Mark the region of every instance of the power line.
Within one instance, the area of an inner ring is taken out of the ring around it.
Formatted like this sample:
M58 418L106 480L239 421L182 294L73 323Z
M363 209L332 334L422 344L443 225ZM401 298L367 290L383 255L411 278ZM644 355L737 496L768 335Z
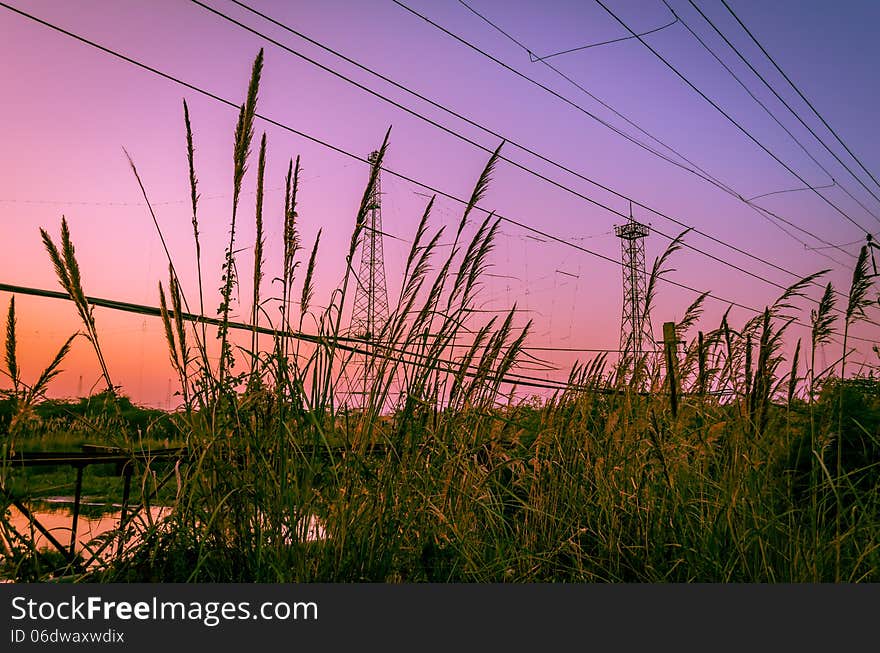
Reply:
M588 116L619 135L663 160L688 172L722 190L751 208L786 234L808 249L808 244L795 236L775 222L777 220L826 245L830 243L775 212L748 201L743 195L719 181L710 174L676 150L655 137L612 107L591 93L584 87L547 62L541 62L564 78L590 97L659 144L673 152L696 169L685 166L650 147L598 117L593 113L538 81L513 68L469 41L459 36L398 0L392 0L396 4L448 36L492 61L517 76L527 81ZM465 7L529 53L529 49L490 20L466 4L463 0L459 0ZM634 200L629 201L670 220L670 218ZM822 252L817 253L844 268L845 264ZM851 253L841 250L843 254L855 258ZM568 170L573 174L582 178L578 173ZM617 194L612 190L606 188L610 192Z
M723 4L744 30L781 75L798 94L801 98L832 134L854 160L858 163L861 168L871 179L880 188L880 183L864 165L861 161L850 149L838 134L827 122L824 118L776 62L773 58L764 48L752 33L739 18L725 0L721 0Z
M528 81L580 111L634 144L668 162L720 188L729 190L724 184L686 156L654 135L602 100L572 78L544 60L533 56L532 50L463 0L459 0L460 4L526 52L532 62L540 62L574 86L586 95L656 143L671 152L691 166L686 166L668 157L618 129L572 101L508 65L461 37L455 34L404 4L395 0L395 3L444 33L518 76ZM627 39L635 38L631 36Z
M159 76L239 111L239 106L230 100L215 94L90 40L2 2L1 6L18 14L130 64ZM475 209L549 240L588 254L621 267L622 262L517 220L483 208L477 205ZM270 124L351 159L370 165L367 159L268 117L256 112L255 116ZM731 306L743 309L757 315L763 311L739 302L730 300L710 292L703 292L691 286L661 276L659 280L665 283L715 300ZM467 206L468 201L383 166L385 172L424 189L458 203ZM850 339L874 343L874 341L850 335ZM810 325L795 320L791 323L810 329Z
M332 75L349 83L361 90L396 107L442 131L463 141L479 149L488 154L492 154L492 150L465 136L377 92L331 68L322 64L278 41L205 4L199 0L189 0L195 4L235 25ZM628 215L579 192L500 154L499 159L539 179L624 219L628 219ZM689 244L685 243L684 246L713 260L754 278L783 290L786 287ZM655 232L671 241L676 238L654 227ZM692 229L689 225L667 216L663 216L684 227ZM594 181L588 180L604 189L614 192ZM232 0L238 5L248 7L236 0ZM620 197L625 198L621 194L615 193Z
M400 360L394 354L401 354L432 361L429 365L408 361L415 366L427 367L448 374L460 374L468 378L476 378L477 374L473 372L462 372L457 362L403 349L395 348L397 343L385 343L344 336L334 336L330 337L289 330L280 330L233 321L228 321L229 329L252 332L255 328L260 334L287 337L317 345L327 345L332 343L334 347L355 354L368 355L387 360ZM591 392L602 394L621 394L627 392L605 387L584 386L556 380L546 380L514 373L508 373L497 378L498 382L518 386L555 390L571 390ZM88 296L86 300L89 304L113 310L161 318L162 312L159 307ZM69 293L0 283L0 291L40 297L72 301ZM183 320L217 326L222 320L181 311L180 316ZM385 351L381 353L364 350L348 343L369 344ZM444 348L473 347L473 345L446 344ZM572 350L575 351L615 352L620 350ZM703 394L712 395L729 394L722 390ZM167 311L170 318L174 319L175 311ZM565 348L548 348L557 351L569 351ZM443 368L435 363L442 363L451 367ZM640 395L655 394L640 390ZM862 361L863 366L878 369ZM525 349L547 349L534 347ZM9 376L5 370L0 371Z
M777 222L782 222L823 243L827 242L780 215L752 202L741 194L716 178L703 168L677 150L648 132L596 96L572 78L545 61L541 61L544 65L592 99L608 109L657 143L674 153L693 167L683 166L650 148L645 149L663 160L673 164L718 188L743 203L778 228L789 237L803 245L805 249L811 249L807 243L795 236ZM410 10L417 16L502 66L543 88L541 84L523 75L485 52L418 13ZM461 4L478 17L520 47L530 53L529 48L513 37L484 15L476 10L463 0L458 0ZM845 265L828 254L817 252L841 267ZM544 88L551 94L558 97L554 91ZM677 16L670 8L670 14ZM848 252L840 251L851 256Z
M861 225L845 212L814 188L800 175L764 145L729 114L697 87L663 56L642 38L638 36L625 22L612 11L607 6L602 0L594 0L597 4L633 35L653 54L689 87L714 108L749 139L802 183L809 188L830 207L841 216L865 233L870 231Z
M753 200L774 195L784 194L809 190L810 189L805 187L801 188L796 188L786 189L768 192L753 196L749 200ZM815 186L816 189L825 189L837 186L838 185L832 178L832 183L821 186Z
M850 242L837 245L837 246L842 247L852 246L857 244L861 244L865 242L865 239L857 239L859 240L850 241Z
M374 96L491 155L491 150L453 130L355 81L339 72L320 63L213 8L206 5L199 0L190 0L195 4L239 27L296 56ZM429 102L434 106L463 119L473 125L506 141L505 137L459 115L446 107L426 98L324 45L304 35L237 0L231 0L237 5L308 41L313 44L398 87ZM577 191L510 159L500 155L498 158L552 185L623 218L628 216ZM685 247L749 276L785 291L786 287L687 243L682 243ZM518 146L522 149L554 165L574 174L624 199L631 199L593 180L578 174L559 164L528 149ZM785 272L797 278L797 275L778 266L705 234L699 232L712 240ZM692 230L691 226L667 215L649 209L654 213ZM654 231L672 241L675 238L654 227ZM821 287L819 283L813 282L814 286Z
M386 343L356 337L315 335L293 330L282 330L229 320L228 327L233 330L255 331L267 335L288 337L315 345L332 345L341 350L356 354L397 361L400 355L431 361L430 365L409 361L416 366L427 367L449 374L458 374L461 368L457 362L399 348L395 343ZM601 388L593 388L556 380L548 380L510 372L500 377L500 382L520 386L554 390L576 389L603 392ZM118 311L161 318L162 312L158 307L116 300L87 296L86 300L91 305ZM71 300L70 295L64 292L0 283L0 291L54 299ZM180 318L194 323L219 326L223 320L181 311ZM359 344L370 345L383 351L377 352L361 348ZM464 372L464 376L472 378L477 376L474 372ZM168 310L168 315L174 319L174 311ZM435 363L442 363L446 368Z
M706 14L695 4L693 0L689 0L690 4L734 52L745 65L756 75L773 94L825 149L876 201L880 202L880 198L856 175L824 141L800 116L789 104L772 86L765 78L729 40ZM842 190L866 212L880 223L880 218L855 197L844 186L839 185ZM755 101L782 127L781 123L770 110L747 89L746 89ZM809 157L834 181L833 175L808 152ZM682 22L704 47L711 52L708 47L682 20ZM806 149L783 125L783 128L806 153ZM721 63L735 79L739 80L727 66ZM744 83L740 82L745 89Z
M806 147L776 116L751 90L711 47L706 43L704 39L691 28L687 21L679 17L681 23L693 37L739 85L768 115L800 148L809 159L829 177L832 186L836 184L834 177L809 151ZM669 4L667 0L661 0L670 12L677 16L676 12ZM769 195L768 193L748 198L752 200ZM815 186L815 188L825 188L822 186Z
M662 0L664 4L671 13L679 18L680 22L694 38L722 67L764 111L799 147L812 162L829 177L831 183L823 186L816 185L799 189L777 191L756 195L747 199L750 203L756 199L782 193L793 192L797 190L818 190L837 186L852 200L868 214L876 219L880 220L867 206L857 198L842 184L838 183L834 176L779 119L752 91L740 78L705 41L702 37L697 34L685 20L679 16L666 0ZM729 46L752 71L817 139L822 142L809 126L803 122L760 74L728 40L691 0L691 4ZM835 154L831 152L843 166L874 198L878 199L852 172ZM804 246L814 251L827 247L810 247Z
M544 61L549 58L568 54L606 45L617 43L635 38L635 36L626 36L613 39L607 40L565 50L540 57L535 56L529 51L530 58L534 62ZM640 32L639 36L646 36L655 33L672 26L679 21L677 15L673 20L663 25L644 32Z
M237 0L231 0L237 5L287 31L416 97L528 153L558 168L670 221L707 238L721 245L793 277L799 278L795 273L710 235L683 222L637 201L540 154L529 148L508 139L504 136L404 86L325 45L262 13ZM265 40L374 96L487 153L492 151L478 143L367 87L240 22L196 0L190 0L194 3L235 25ZM498 157L521 170L595 205L623 218L629 216L543 175L504 156ZM774 282L689 244L685 243L685 247L765 283L784 290L785 286ZM672 241L674 237L655 228L656 233Z

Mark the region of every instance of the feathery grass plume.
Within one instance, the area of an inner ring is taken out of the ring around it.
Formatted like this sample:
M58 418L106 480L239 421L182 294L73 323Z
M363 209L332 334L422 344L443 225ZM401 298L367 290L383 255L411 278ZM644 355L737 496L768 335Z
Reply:
M736 360L736 352L734 338L738 334L731 329L729 322L729 316L732 306L728 306L724 313L718 330L720 334L720 339L724 342L723 365L718 377L722 380L722 386L718 389L723 391L729 384L731 389L736 390L736 371L738 367L735 362Z
M289 244L288 233L290 226L291 214L295 215L295 206L291 207L291 187L293 176L293 159L290 159L285 181L282 237L283 241L282 272L280 277L275 277L272 282L279 281L282 285L280 306L279 304L280 333L275 336L275 342L276 356L279 366L284 365L282 361L286 358L289 338L285 334L289 329L289 304L290 284L287 272L290 248ZM279 375L278 380L279 390L281 381ZM278 374L282 373L279 367ZM299 160L297 157L297 168Z
M173 368L177 372L186 409L190 409L189 377L188 370L190 360L189 349L187 343L180 288L174 275L173 269L169 269L169 289L172 305L171 311L169 312L163 286L159 282L160 308L160 315L162 320ZM173 323L172 325L171 312L173 310Z
M253 137L253 129L259 85L262 71L263 59L263 49L261 48L253 64L246 101L241 107L235 132L233 154L233 184L232 213L230 229L229 244L224 257L221 293L221 303L217 311L221 318L221 323L218 330L218 338L220 342L220 354L219 377L222 383L228 371L234 367L234 357L232 349L228 341L229 321L233 289L236 284L234 246L237 214L242 182L247 169L247 162Z
M833 326L837 316L833 315L835 307L835 292L830 281L826 286L822 297L817 308L811 311L811 334L813 345L816 346L827 343L833 337L834 331Z
M16 331L15 298L13 295L10 300L8 311L6 329L5 352L5 360L13 386L13 398L18 397L20 379L16 351L17 348Z
M412 322L411 333L418 333L424 331L430 333L437 333L434 323L439 313L437 309L448 279L451 266L459 251L459 242L471 212L484 197L487 191L504 142L503 140L490 157L479 176L460 220L449 254L440 268L429 291L423 308ZM447 309L451 306L455 297L465 288L471 265L478 250L479 244L489 222L491 213L478 231L478 237L473 238L457 275L447 303ZM422 354L429 347L438 354L437 348L445 347L452 339L435 338L432 345L426 339L421 341L420 348ZM461 307L459 305L458 315L454 316L447 315L443 322L448 325L460 322ZM433 205L433 201L429 203L428 210ZM443 332L445 328L440 327L439 332ZM438 235L431 243L436 243ZM424 256L421 261L426 262Z
M607 365L607 351L596 356L587 364L583 368L583 375L579 382L581 386L587 385L592 388L598 389L603 387L607 382L605 375L605 369Z
M772 317L780 317L787 316L789 311L793 311L797 309L792 303L793 299L804 297L808 286L818 285L817 280L829 272L831 269L824 269L806 276L796 282L787 288L785 290L770 307Z
M492 178L504 142L503 140L489 158L475 185L461 218L449 253L444 263L441 267L428 294L424 309L416 320L419 330L425 325L428 332L435 332L434 323L439 303L449 275L449 271L453 261L459 252L459 242L463 231L467 223L470 214L485 196ZM479 239L473 238L469 250L472 258ZM455 277L456 288L467 278L461 273ZM488 218L484 222L479 233L483 233L488 222ZM452 298L446 305L451 306ZM463 264L460 269L468 269ZM456 294L457 290L453 289L452 294Z
M517 307L516 304L506 313L505 318L501 325L492 335L486 349L488 355L484 355L484 360L488 360L489 363L493 363L504 349L508 339L513 330L513 321L516 314Z
M843 382L845 378L845 370L847 355L847 344L849 328L854 323L860 319L866 319L865 308L872 303L868 296L872 283L872 279L869 273L868 253L868 246L862 246L858 259L853 271L852 281L849 292L845 317L843 341L843 351L841 359L841 405L842 407ZM842 408L840 417L842 421Z
M810 365L810 382L809 397L811 404L815 397L815 384L816 380L815 369L815 355L818 347L829 342L834 334L834 324L836 320L835 309L835 292L830 281L826 286L817 308L811 311L811 342Z
M469 381L463 393L463 402L460 409L465 412L474 407L483 405L485 399L493 394L495 389L490 378L494 367L508 337L511 332L514 312L510 310L501 326L490 334L473 372L466 373Z
M253 137L253 127L256 111L259 87L262 72L264 52L261 48L253 64L245 103L241 106L234 138L233 167L233 203L237 204L241 190L241 185L247 169L247 161L250 155L250 150Z
M799 379L798 374L799 360L801 348L801 339L799 338L796 345L792 360L791 371L789 377L789 381L787 395L787 407L791 408L793 399L796 393L797 385Z
M513 342L508 345L496 370L496 393L498 388L510 371L514 369L519 362L519 358L522 353L525 341L532 329L533 322L530 318L521 330L519 335ZM510 314L516 313L516 305L515 304Z
M480 276L485 271L486 259L493 245L493 241L498 228L499 220L493 222L494 212L488 214L477 230L463 256L451 290L447 299L447 312L451 309L456 300L460 298L459 309L468 308L472 297L472 291Z
M758 348L758 357L755 368L753 385L750 400L750 418L756 435L761 435L764 431L766 424L767 412L773 391L773 378L781 360L777 354L782 345L782 336L790 321L777 330L773 329L773 320L770 307L766 307L761 320L760 336Z
M300 158L298 155L293 170L292 180L290 168L286 179L287 197L285 201L284 246L284 271L289 287L292 283L293 278L297 265L296 256L301 246L297 225L298 214L297 209L297 199L299 188L301 171Z
M322 229L318 230L306 270L300 302L300 330L302 326L302 320L304 316L309 310L314 293L314 274L316 263L316 258L322 233Z
M432 326L434 321L438 314L438 307L447 280L450 275L450 267L457 252L457 247L452 247L454 251L449 254L435 275L421 308L413 320L410 329L410 334L436 333ZM423 342L422 350L429 345L427 337ZM427 270L427 259L423 256L422 260ZM435 243L439 234L435 239Z
M362 231L366 223L366 217L368 213L373 207L373 197L374 191L388 145L390 135L391 127L389 127L383 139L383 142L378 151L377 157L371 166L369 179L361 199L358 211L356 215L355 224L350 243L349 251L347 257L347 266L350 271Z
M676 323L676 340L684 340L685 336L689 330L702 314L705 300L709 293L707 290L699 295L686 310L681 320Z
M467 273L466 281L461 296L461 306L470 308L479 283L489 266L488 259L489 255L494 248L501 221L500 217L492 222L487 231L482 225L479 231L481 234L485 229L485 234L482 239ZM494 217L494 211L487 216L486 224Z
M395 324L391 331L393 341L397 339L415 302L418 293L423 285L429 269L430 260L439 238L444 229L442 226L428 244L423 246L422 242L427 231L427 224L436 196L432 196L425 208L416 231L406 262L403 275L403 281L396 305L392 314L392 320Z
M706 367L707 357L706 353L707 349L704 340L704 335L702 331L698 332L697 347L698 373L697 371L697 384L698 392L701 396L705 394L707 385L707 380L708 376Z
M421 329L428 317L424 310L414 311L415 302L424 284L430 265L430 260L444 230L442 226L427 244L422 244L427 228L427 222L433 203L432 199L427 205L419 224L408 255L399 297L385 324L381 328L378 339L385 342L397 343L402 340L401 351L412 352L412 356L397 356L382 358L378 374L388 381L380 388L377 398L378 405L383 405L387 402L393 380L402 372L404 379L408 378L409 364L415 364L420 356L424 355L428 345L427 338L421 335ZM404 410L413 405L410 397L406 400ZM409 319L412 314L417 314L414 320ZM427 304L431 304L430 296ZM408 333L404 335L408 325Z
M472 295L477 285L479 276L484 272L488 255L493 247L500 220L493 221L494 213L490 212L483 221L467 247L457 273L453 274L454 282L447 299L446 312L438 312L437 308L449 274L449 268L458 251L458 240L466 220L466 214L462 220L452 250L437 275L428 296L423 309L414 321L413 327L419 330L425 327L429 333L437 334L430 344L425 340L422 349L429 348L429 356L439 356L446 347L454 343L456 337L471 310ZM495 154L487 164L476 185L465 213L471 210L485 193L495 164ZM434 323L436 317L442 317L440 328L435 328ZM436 242L436 236L432 245Z
M285 206L283 236L283 264L282 281L283 293L281 310L283 328L289 331L291 322L290 317L291 305L290 294L292 290L295 272L300 263L296 258L301 246L300 239L297 227L297 219L299 215L297 211L297 198L299 189L301 169L299 155L294 166L292 159L289 165L285 188ZM286 356L288 342L285 338L283 352ZM299 348L299 342L296 349L298 354ZM302 315L299 323L302 324Z
M301 333L306 313L308 313L314 293L314 275L316 264L316 258L323 229L319 229L309 258L300 299L300 312L298 329ZM301 341L297 340L296 355L298 360Z
M835 309L835 291L830 281L826 286L817 308L811 311L811 331L808 393L810 425L810 493L814 534L818 528L818 497L816 489L819 480L818 459L819 454L816 430L815 410L817 377L816 370L816 352L820 346L829 342L834 334L834 324L836 320Z
M62 215L61 234L61 252L56 246L49 235L44 229L40 229L43 242L55 269L62 288L66 291L73 301L86 329L86 337L93 346L109 392L115 395L115 388L112 383L99 342L92 309L83 292L80 272L66 219Z
M473 310L473 299L481 277L488 266L487 258L493 248L500 221L494 218L494 212L490 212L480 225L467 248L462 259L447 300L446 312L439 330L440 337L436 338L432 354L439 356L445 347L455 345L457 336Z
M498 316L493 316L486 325L479 329L473 338L472 342L459 364L458 369L453 378L449 394L449 406L450 410L462 410L463 404L460 395L464 380L477 353L489 336L496 320Z
M287 254L287 241L286 237L288 229L288 217L295 208L291 206L291 188L293 177L293 173L294 165L292 157L289 161L288 171L285 180L285 189L284 198L285 204L283 213L284 223L283 233L285 237L284 262L282 268L286 268ZM299 161L299 157L297 157L297 165Z
M663 253L655 259L646 289L644 315L649 315L655 299L657 285L662 277L669 272L675 271L674 269L664 267L671 256L682 248L684 236L691 230L690 228L683 231L671 241Z
M199 229L197 214L197 208L199 196L197 189L198 183L194 167L194 151L193 138L187 102L184 98L183 102L186 137L187 158L189 175L193 233L194 237L199 291L199 314L204 316L204 306Z
M419 222L407 258L403 276L404 279L410 278L410 272L415 262L417 254L424 249L421 244L428 229L427 223L436 199L436 195L432 195L427 203ZM407 294L402 286L401 293L401 297Z
M751 393L752 371L752 358L753 352L752 333L745 334L745 344L744 367L743 378L744 376L744 406L748 407L749 405Z
M183 371L185 380L188 374L187 371L190 360L189 347L187 342L182 301L182 294L178 278L173 272L173 270L169 269L170 274L169 279L170 292L174 314L174 320L180 352L181 358L181 367ZM186 384L184 383L183 387L184 393L186 390Z
M723 330L719 328L713 330L706 334L700 331L697 338L692 344L693 357L697 359L697 374L695 380L696 389L700 394L705 394L713 390L719 390L724 383L724 374L727 361L724 349L725 342Z
M160 314L165 332L166 340L169 348L170 358L173 366L182 380L184 376L180 366L180 359L174 330L172 324L170 314L168 310L166 298L163 285L160 280L158 285L160 300Z
M867 297L873 281L869 271L869 253L867 244L861 248L854 270L849 292L844 324L843 347L841 362L837 439L836 478L837 488L837 509L835 517L835 531L836 535L835 554L835 579L838 583L841 579L841 549L840 536L841 513L843 509L840 484L843 473L843 432L845 371L848 351L847 350L848 336L850 325L861 319L866 319L865 308L873 302Z
M182 299L189 311L188 303L179 286L179 278L174 267L173 261L155 212L144 185L133 159L126 149L122 148L142 194L163 248L169 265L170 276L176 281L178 290ZM203 380L206 387L213 388L215 382L206 347L204 323L200 334L198 330L194 330L196 345L200 355L203 372ZM199 281L200 302L201 304L202 285Z
M391 127L389 127L384 137L376 158L371 166L370 175L359 205L355 220L355 226L352 233L349 249L346 258L346 271L339 297L340 307L344 305L348 284L353 271L353 263L355 255L366 221L367 214L373 207L373 196L380 170L387 150ZM337 311L334 327L334 333L339 334L342 310Z
M859 319L865 319L866 316L864 310L873 302L867 297L872 285L872 276L869 272L869 254L867 246L862 246L854 271L848 297L846 316L847 324Z
M467 223L470 214L481 200L484 199L493 175L498 160L500 156L500 152L505 142L502 140L487 162L476 183L473 191L468 201L457 229L452 250L456 249L460 237Z
M333 401L333 378L334 360L338 346L338 337L341 332L341 320L351 278L354 273L353 264L355 254L366 220L366 216L372 205L372 199L379 173L388 145L391 127L389 127L370 169L370 175L355 218L355 224L345 262L345 273L340 287L336 288L331 295L328 306L321 321L321 335L327 338L322 345L317 364L313 367L312 406L315 411L322 412L329 406L332 411Z
M441 227L426 245L422 246L421 241L424 234L424 229L432 204L429 202L416 235L408 260L404 281L401 285L401 293L394 314L396 324L392 332L394 341L399 338L406 326L408 317L412 313L419 294L425 283L430 267L432 257L445 228ZM419 332L424 323L424 316L420 315L412 322L407 341ZM427 301L426 306L431 304Z
M251 358L251 378L253 382L257 366L259 350L259 335L257 329L259 322L260 294L260 287L263 277L263 249L264 245L263 226L263 215L262 217L266 150L266 133L264 132L261 139L258 161L256 196L255 221L254 267L253 280L252 312L251 321L252 325Z
M68 353L75 337L80 334L75 333L67 339L51 362L43 371L35 383L30 386L20 381L20 372L16 370L14 390L10 397L12 410L7 428L8 436L0 447L0 488L5 482L5 455L14 455L15 447L15 438L23 429L22 424L27 423L29 418L33 416L34 407L38 399L46 399L45 394L51 381L61 372L59 366ZM7 325L7 357L11 348L14 356L15 345L10 345L10 337L15 340L14 327L11 334ZM2 515L0 515L0 525L2 525Z
M665 267L670 257L682 248L684 236L691 230L687 229L671 241L663 253L655 259L648 281L645 296L643 316L650 317L657 289L657 285L663 276L674 269ZM622 364L618 366L618 380L622 382L627 381L636 387L643 385L644 369L647 357L643 356L638 360L633 357L635 352L622 352ZM627 374L631 374L628 379Z
M28 398L26 403L33 404L37 398L42 397L48 388L50 382L62 371L59 367L69 352L73 342L73 340L80 334L76 333L69 337L61 347L49 365L43 371L40 376L28 392Z

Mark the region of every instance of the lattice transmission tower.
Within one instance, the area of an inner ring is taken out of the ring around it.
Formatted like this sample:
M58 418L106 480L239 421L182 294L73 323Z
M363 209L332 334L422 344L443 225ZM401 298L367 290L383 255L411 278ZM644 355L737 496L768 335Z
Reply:
M373 352L374 348L372 344L378 336L378 333L389 318L389 309L384 262L381 202L381 181L380 172L377 173L369 202L369 206L359 245L361 254L350 324L350 330L353 337L364 339L363 349ZM371 387L376 376L376 360L373 354L360 355L362 368L358 370L358 378L349 393L353 398L358 395L363 396L362 406L366 405ZM367 159L374 167L378 157L378 151L372 151Z
M647 287L645 269L645 254L644 239L650 234L650 227L634 220L630 211L629 220L624 224L615 226L615 235L621 239L623 282L623 300L621 324L620 347L623 358L638 359L643 353L655 350L651 324L646 304Z

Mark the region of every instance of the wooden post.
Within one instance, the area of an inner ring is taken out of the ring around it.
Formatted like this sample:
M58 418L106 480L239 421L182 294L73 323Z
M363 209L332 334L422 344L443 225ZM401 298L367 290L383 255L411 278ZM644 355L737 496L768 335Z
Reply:
M701 330L698 334L698 355L699 393L701 396L705 395L706 389L706 355L704 347L704 335Z
M132 468L130 463L126 463L123 470L124 479L122 504L121 508L119 526L120 533L117 546L117 556L121 556L125 541L125 525L129 499L132 473Z
M5 496L22 514L56 549L70 561L69 548L61 544L46 527L42 525L39 521L29 510L24 503L17 499L4 488L0 486L0 495Z
M670 394L670 406L673 418L677 417L677 406L678 402L677 391L676 368L676 355L675 351L677 342L674 322L664 322L663 327L664 347L666 356L667 370L667 376Z
M72 519L71 534L69 545L69 555L71 560L75 559L75 548L80 508L82 487L84 465L78 465L76 474L75 495Z

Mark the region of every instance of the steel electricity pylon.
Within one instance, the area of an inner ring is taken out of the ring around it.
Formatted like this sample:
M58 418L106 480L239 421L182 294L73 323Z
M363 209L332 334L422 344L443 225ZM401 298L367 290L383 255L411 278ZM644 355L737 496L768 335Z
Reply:
M629 220L624 224L615 226L615 234L621 241L623 280L623 298L620 339L620 348L624 357L639 358L643 353L654 350L654 339L652 333L650 318L646 304L646 293L645 254L644 239L650 234L650 227L633 220L631 213Z
M372 351L374 342L389 317L389 309L384 262L381 199L381 175L378 171L369 201L369 206L359 244L361 254L350 324L350 329L352 336L365 340L365 349ZM359 394L363 397L362 405L366 405L371 387L376 375L376 358L370 354L366 354L361 356L363 368L359 370L359 379L353 382L363 386L350 388L350 393L353 397ZM374 166L378 158L378 151L372 151L367 159Z

